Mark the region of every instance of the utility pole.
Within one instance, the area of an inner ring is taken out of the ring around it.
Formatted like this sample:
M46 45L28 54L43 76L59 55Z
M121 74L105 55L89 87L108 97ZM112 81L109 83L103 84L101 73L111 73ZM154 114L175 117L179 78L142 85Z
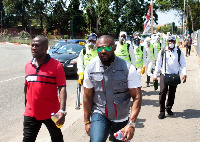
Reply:
M151 36L153 36L153 0L151 0Z
M1 13L1 36L2 34L2 11L0 11Z
M185 0L184 1L184 7L183 20L183 39L184 41L185 31L185 24L184 26L185 18Z

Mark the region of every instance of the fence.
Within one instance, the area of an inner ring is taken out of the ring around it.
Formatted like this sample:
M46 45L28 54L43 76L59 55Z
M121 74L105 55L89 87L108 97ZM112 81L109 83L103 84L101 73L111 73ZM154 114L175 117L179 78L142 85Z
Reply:
M193 38L194 46L199 57L200 55L200 29L191 34L192 38Z

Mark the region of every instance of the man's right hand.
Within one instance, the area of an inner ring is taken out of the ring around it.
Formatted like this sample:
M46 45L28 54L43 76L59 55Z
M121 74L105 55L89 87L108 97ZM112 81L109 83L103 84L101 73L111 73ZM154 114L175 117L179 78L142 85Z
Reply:
M87 133L89 137L90 135L90 131L91 123L87 123L89 124L85 124L85 130Z
M82 86L83 82L83 72L80 72L79 75L79 79L78 80L79 84L81 84Z

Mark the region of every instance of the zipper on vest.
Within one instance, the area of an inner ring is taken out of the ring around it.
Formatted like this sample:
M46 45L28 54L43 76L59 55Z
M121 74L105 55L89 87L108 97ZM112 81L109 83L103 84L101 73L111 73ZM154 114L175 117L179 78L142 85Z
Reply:
M105 114L108 118L108 115L107 104L105 104Z
M117 107L115 102L114 104L115 112L115 116L117 116Z
M104 92L104 79L102 79L102 89Z

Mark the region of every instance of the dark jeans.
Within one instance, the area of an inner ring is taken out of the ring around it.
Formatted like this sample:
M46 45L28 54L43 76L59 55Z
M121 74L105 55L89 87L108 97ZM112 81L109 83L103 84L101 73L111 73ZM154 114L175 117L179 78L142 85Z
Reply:
M164 112L165 110L165 102L167 93L168 93L168 97L166 105L166 108L172 108L172 107L174 103L175 98L175 94L177 86L170 86L164 84L164 76L165 75L161 74L160 79L160 87L159 100L160 108L160 112ZM169 87L169 90L168 88Z
M189 55L190 57L191 46L187 46L186 44L186 56Z
M36 120L36 118L32 117L30 117L24 116L24 121L23 138L23 142L35 142L37 136L43 122L45 124L50 134L52 142L63 142L64 140L63 141L63 136L60 128L57 128L55 124L51 119L43 120Z
M98 113L94 113L92 116L91 121L90 136L91 142L106 142L107 139L109 134L114 137L113 138L113 142L122 142L118 140L112 135L114 134L114 133L123 128L127 125L128 121L128 120L126 121L117 123L109 120L103 115Z

